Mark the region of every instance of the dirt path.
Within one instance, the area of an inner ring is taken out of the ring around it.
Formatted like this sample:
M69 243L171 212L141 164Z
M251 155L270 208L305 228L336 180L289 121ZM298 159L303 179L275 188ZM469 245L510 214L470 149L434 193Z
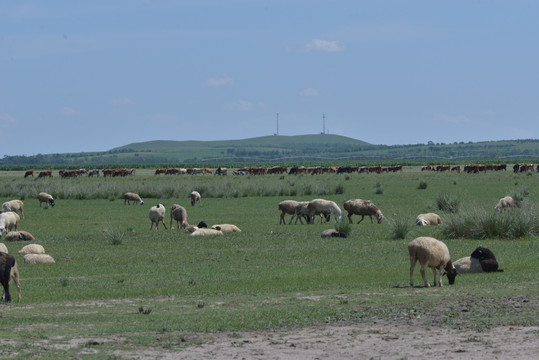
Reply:
M452 329L424 328L408 325L386 324L358 324L353 325L314 327L301 329L289 332L263 332L203 335L200 339L205 344L199 345L189 345L182 349L153 351L153 350L129 354L123 351L117 355L138 359L261 359L384 359L431 359L435 358L454 359L537 359L539 355L539 327L498 327L485 332L476 332L469 330L460 331Z

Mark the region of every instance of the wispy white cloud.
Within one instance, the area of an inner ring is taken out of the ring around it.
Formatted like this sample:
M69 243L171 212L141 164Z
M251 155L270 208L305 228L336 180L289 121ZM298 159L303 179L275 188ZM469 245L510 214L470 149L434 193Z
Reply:
M78 111L72 108L64 106L60 110L60 114L65 117L70 117L75 116L79 114Z
M345 49L336 41L331 41L319 39L314 39L304 47L308 51L334 52L337 52L342 51Z
M299 94L304 97L314 97L319 95L319 92L315 89L311 88L307 88L302 90L301 90Z
M206 82L207 85L212 87L227 86L233 85L234 83L233 79L226 75L220 78L216 78L210 77Z

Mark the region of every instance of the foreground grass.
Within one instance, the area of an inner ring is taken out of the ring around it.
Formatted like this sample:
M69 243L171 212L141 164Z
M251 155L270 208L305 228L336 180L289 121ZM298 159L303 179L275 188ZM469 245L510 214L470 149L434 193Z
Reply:
M443 238L440 229L412 226L404 240L394 240L391 229L397 213L400 218L408 216L412 224L417 213L435 209L437 193L448 193L461 200L461 206L489 209L510 189L524 187L531 190L526 200L536 204L538 194L534 192L535 177L504 174L483 177L406 173L383 177L315 177L291 179L278 177L241 179L238 186L256 188L267 186L267 182L293 181L303 187L313 180L312 188L344 184L344 193L323 196L341 205L348 198L371 198L387 216L382 224L371 224L368 218L358 225L352 224L349 238L320 238L320 233L333 225L280 225L277 204L287 196L203 197L201 206L191 207L184 196L146 199L145 206L126 206L116 197L106 193L101 200L60 199L54 208L40 208L36 200L25 198L25 217L19 229L30 231L58 262L47 265L28 265L17 255L22 281L23 302L0 305L1 358L32 357L45 351L53 358L67 358L84 354L84 358L109 358L114 350L157 348L175 348L202 341L197 332L234 332L250 330L289 328L346 321L366 325L379 320L440 326L472 328L481 331L499 325L537 325L539 241L535 238L475 240L467 239L445 239L454 260L469 255L479 245L493 249L504 273L466 275L458 277L455 285L438 288L409 287L407 243L416 236L425 235ZM148 208L157 201L166 204L179 203L186 206L190 223L236 223L244 232L216 238L194 238L176 229L149 231ZM160 184L161 179L141 176L129 182L129 188ZM84 187L58 179L50 184L84 193ZM105 184L119 193L129 190L121 180ZM221 188L223 179L205 177L202 181L215 188ZM199 186L200 178L181 179L186 189ZM25 243L6 243L14 255ZM319 194L297 196L297 200L310 200ZM420 179L429 183L427 189L417 189ZM5 180L16 187L19 179ZM416 270L415 282L422 283Z

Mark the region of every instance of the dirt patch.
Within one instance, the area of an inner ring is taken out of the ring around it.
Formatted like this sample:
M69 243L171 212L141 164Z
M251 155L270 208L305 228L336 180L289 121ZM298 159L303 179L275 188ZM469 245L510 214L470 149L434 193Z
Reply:
M355 324L353 325L331 325L320 327L312 327L282 332L255 332L224 334L205 334L200 338L205 344L187 346L176 350L152 350L133 352L118 351L115 355L135 359L227 359L348 359L395 359L418 358L437 358L441 356L445 359L535 359L539 351L539 327L497 327L484 332L452 329L390 324Z

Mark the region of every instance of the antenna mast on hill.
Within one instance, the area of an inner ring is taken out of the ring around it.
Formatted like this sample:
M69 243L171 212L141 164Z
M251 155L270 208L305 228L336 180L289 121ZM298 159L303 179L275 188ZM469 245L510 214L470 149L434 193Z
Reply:
M323 130L321 134L326 134L325 125L325 114L323 114Z
M278 136L279 134L279 113L277 113L276 116L276 126L277 132L273 135Z

